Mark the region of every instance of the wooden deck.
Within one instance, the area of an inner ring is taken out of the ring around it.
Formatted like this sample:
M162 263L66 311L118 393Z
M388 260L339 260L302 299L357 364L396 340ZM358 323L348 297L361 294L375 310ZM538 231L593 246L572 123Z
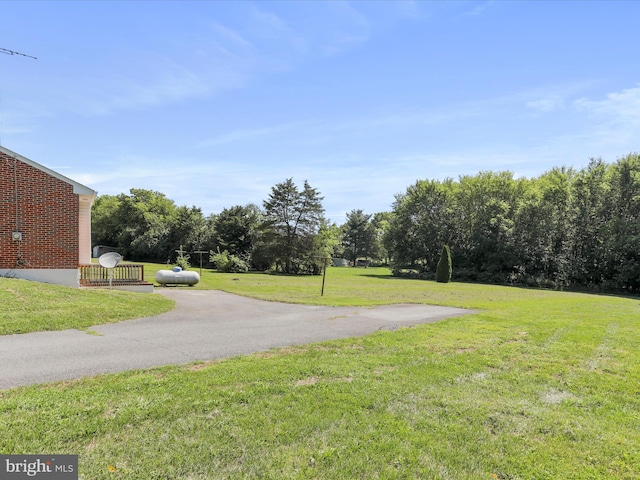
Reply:
M105 268L98 264L79 265L80 279L80 287L101 287L99 288L111 287L141 285L153 285L144 281L144 265L138 264L124 264L118 265L112 269Z

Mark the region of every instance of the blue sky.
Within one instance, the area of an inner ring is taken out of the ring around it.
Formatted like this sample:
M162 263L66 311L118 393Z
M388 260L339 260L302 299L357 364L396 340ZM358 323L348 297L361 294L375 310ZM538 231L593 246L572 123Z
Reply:
M322 193L327 217L341 224L347 211L358 208L370 213L390 210L395 196L419 179L456 178L486 170L510 170L517 176L535 177L555 166L585 167L592 156L611 162L640 148L640 58L637 35L640 1L492 1L296 2L12 1L0 1L0 47L38 57L0 55L0 144L105 194L119 194L133 187L159 190L180 205L201 207L206 215L234 205L262 204L275 184L292 177L300 187L305 179Z

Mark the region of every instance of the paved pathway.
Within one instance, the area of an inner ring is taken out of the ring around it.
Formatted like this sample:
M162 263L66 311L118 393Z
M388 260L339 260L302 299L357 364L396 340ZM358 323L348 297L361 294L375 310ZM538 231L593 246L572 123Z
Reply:
M394 330L399 327L431 322L474 312L465 309L410 304L373 307L328 307L297 305L261 301L217 291L193 290L183 287L156 289L162 294L176 301L176 309L164 314L89 328L98 335L78 330L71 330L0 336L0 389L53 381L73 379L105 373L226 357L266 350L273 348L368 334L380 329Z

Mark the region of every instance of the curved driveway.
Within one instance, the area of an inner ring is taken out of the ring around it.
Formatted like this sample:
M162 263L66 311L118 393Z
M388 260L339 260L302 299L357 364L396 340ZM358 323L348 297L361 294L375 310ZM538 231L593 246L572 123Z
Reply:
M273 348L368 334L381 329L393 330L400 327L435 321L474 312L457 308L410 304L369 307L329 307L298 305L261 301L217 291L192 290L185 288L164 288L158 290L164 295L176 301L176 308L164 314L111 324L95 326L88 329L91 333L78 330L71 330L0 336L0 389L61 380L67 380L107 373L226 357L266 350Z

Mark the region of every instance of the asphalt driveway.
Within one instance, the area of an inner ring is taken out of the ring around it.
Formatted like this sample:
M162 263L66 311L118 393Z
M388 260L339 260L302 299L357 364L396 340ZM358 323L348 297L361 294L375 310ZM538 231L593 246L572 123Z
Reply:
M457 308L410 304L370 307L328 307L296 305L262 301L238 296L218 291L193 290L186 288L164 288L156 291L176 301L176 308L165 314L112 324L95 326L89 329L93 334L78 330L71 330L0 336L0 389L136 369L214 359L267 350L273 348L368 334L381 329L395 330L400 327L432 322L474 312Z

